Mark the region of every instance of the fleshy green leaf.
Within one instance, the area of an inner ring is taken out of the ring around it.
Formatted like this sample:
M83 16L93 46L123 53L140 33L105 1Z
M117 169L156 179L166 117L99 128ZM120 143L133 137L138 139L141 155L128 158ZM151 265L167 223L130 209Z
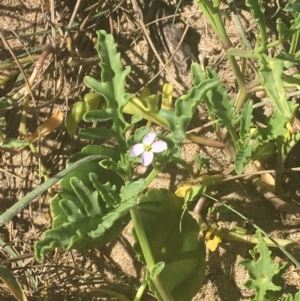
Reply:
M300 63L300 59L295 56L295 54L284 52L279 53L276 57L278 59L284 61L286 61L297 64L299 65Z
M246 6L250 8L252 16L253 16L254 20L258 23L261 37L266 37L267 35L266 31L265 14L265 9L263 5L261 0L246 0ZM263 43L265 42L264 40Z
M152 270L151 272L150 270L150 277L151 279L155 278L160 275L164 268L165 268L165 264L164 262L160 262L156 264Z
M192 63L191 68L191 73L193 84L196 86L206 79L206 75L205 71L202 70L200 65L196 63Z
M172 134L168 137L175 143L174 154L176 156L180 156L180 145L182 141L185 137L188 126L193 116L198 105L202 100L208 91L216 87L219 83L219 79L206 79L190 90L188 94L181 97L175 101L175 111L167 110L162 108L159 112L159 115L167 121L168 127Z
M285 23L282 22L281 18L278 18L276 21L276 28L278 32L278 36L279 40L281 40L282 41L287 33L288 33L288 29Z
M134 182L126 182L124 186L122 187L120 195L121 195L122 200L136 200L141 191L145 184L145 179L140 179Z
M253 116L252 112L253 110L252 103L251 101L247 101L244 105L241 111L241 117L239 133L240 135L240 139L242 139L245 137L249 136L250 132L250 130L253 124L252 121Z
M84 118L83 116L84 121L89 122L102 122L107 121L112 119L112 118L111 114L105 111L101 110L95 110L85 113Z
M219 124L224 125L229 132L235 144L237 143L238 138L236 132L235 126L239 120L239 116L236 112L235 108L234 103L228 96L227 91L221 83L218 75L212 68L208 67L206 69L208 78L212 78L219 81L219 85L214 89L213 89L207 93L208 102L213 114L218 116Z
M29 141L25 140L16 139L12 138L7 138L3 144L1 144L1 148L4 149L16 149L22 147L27 146L31 143Z
M82 119L85 113L89 111L98 109L101 99L100 95L99 95L92 93L87 93L84 97L84 101L80 101L75 103L73 106L66 119L65 125L68 133L70 136L75 135L78 125Z
M238 174L241 174L243 172L244 168L249 162L252 158L252 153L254 149L254 147L258 144L254 141L250 142L250 138L248 139L246 139L243 144L238 143L238 148L236 153L234 162L235 170Z
M198 226L195 220L188 213L182 214L183 199L177 197L170 191L163 189L152 189L139 201L138 206L143 224L151 249L155 262L159 263L160 268L156 271L160 276L163 282L171 293L175 301L186 301L191 299L201 287L205 272L205 258L206 254L204 242L198 242ZM150 288L161 301L161 299L151 279L151 271L147 271L147 278ZM135 242L135 246L139 259L144 261L144 259L134 231Z
M107 203L107 207L114 207L121 203L121 199L117 191L116 186L111 184L110 182L105 182L107 183L103 184L99 182L97 174L93 173L90 173L89 177L95 188L99 193L104 201Z
M279 266L279 264L275 264L271 257L271 252L268 248L267 245L262 237L261 233L257 230L255 235L259 241L257 245L254 249L249 252L253 259L245 259L239 262L243 267L249 271L250 279L244 284L249 290L254 289L256 290L255 298L250 300L259 301L264 301L269 300L268 298L267 291L280 291L282 288L274 283L274 277L282 272L280 271L286 266Z
M127 142L129 147L129 148L135 144L138 143L140 143L145 135L149 133L151 129L149 126L141 126L136 129L133 136L130 136L130 137Z
M293 0L288 2L283 10L287 12L294 13L292 14L297 13L295 14L299 13L300 13L300 4L299 0Z
M123 116L123 109L130 99L130 94L125 92L125 80L130 71L130 67L124 68L121 61L119 52L117 52L117 48L113 37L111 34L107 34L104 30L97 31L98 39L97 49L100 60L101 74L101 82L100 82L93 78L86 76L84 80L85 85L104 97L107 103L105 116L112 118L114 122L110 133L115 133L114 135L117 139L122 153L126 151L126 145L123 136L123 134L128 125ZM95 139L96 129L90 128L81 133ZM99 111L91 114L94 120L101 120L103 117L103 113ZM97 112L100 115L97 118ZM88 114L86 118L90 119ZM89 130L91 133L89 136Z
M22 289L20 285L13 274L9 271L9 269L4 266L0 264L0 277L7 286L16 299L17 299L20 301L27 301L27 298Z
M118 134L115 130L107 128L100 127L102 128L93 128L81 129L78 135L80 138L89 139L103 139L118 138L119 136Z
M137 204L133 201L124 203L114 210L103 216L92 217L83 212L79 211L72 201L63 199L59 202L65 213L69 213L70 220L69 222L65 222L55 228L46 231L43 239L37 242L34 247L36 257L39 262L46 253L53 250L57 247L67 250L72 249L84 250L97 248L102 246L114 239L119 235L123 228L124 219L123 217Z
M239 141L236 142L236 151L234 163L235 167L235 171L239 174L243 173L244 168L249 162L252 158L252 153L257 145L257 141L253 140L251 142L251 135L250 130L253 125L252 120L253 116L252 113L253 109L251 101L247 101L244 105L241 111L241 115L239 133Z
M99 163L90 162L83 165L78 169L71 172L65 177L61 180L60 184L64 192L68 192L72 194L73 190L70 184L70 180L72 177L76 177L82 181L84 185L91 189L94 188L92 183L89 179L89 173L96 173L103 183L108 181L109 182L116 184L119 189L123 184L123 180L114 172L101 167ZM69 165L76 161L89 155L103 155L108 157L115 161L119 161L119 152L117 148L108 147L103 145L88 145L81 150L81 152L76 154L69 159Z
M259 61L260 69L259 67L259 72L262 78L262 85L273 102L277 110L287 121L291 121L294 116L293 110L289 106L282 80L283 70L282 62L276 59L271 59L266 56L267 55L263 55Z
M105 244L113 239L119 234L122 229L122 225L126 218L125 216L132 207L135 206L135 200L126 202L120 205L121 200L118 194L123 181L117 174L100 166L99 163L89 162L79 168L71 172L60 182L63 191L55 196L51 201L51 209L54 219L52 229L45 232L45 238L35 244L35 254L37 259L41 260L45 253L52 250L56 247L67 249L75 248L81 250L95 248ZM113 159L118 160L119 155L117 149L103 146L92 145L84 148L81 153L77 154L70 159L72 163L83 157L93 154L99 154L106 155ZM110 184L102 184L98 181L98 177L103 182Z
M291 294L289 294L283 299L280 301L300 301L300 292L299 292L297 293L296 294L294 300L293 297Z
M265 124L268 126L265 128L261 127L257 127L257 129L260 135L257 139L267 141L274 139L275 139L280 136L286 136L288 133L287 124L288 120L284 117L276 110L275 111L271 117L267 118ZM295 101L291 101L287 103L291 111L292 110L296 108Z

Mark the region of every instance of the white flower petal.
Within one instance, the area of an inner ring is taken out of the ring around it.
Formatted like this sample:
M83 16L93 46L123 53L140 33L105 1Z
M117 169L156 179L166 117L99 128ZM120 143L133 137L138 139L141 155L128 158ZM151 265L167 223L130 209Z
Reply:
M156 134L152 132L144 136L142 143L145 145L151 145L154 141L156 137Z
M155 153L159 153L165 151L167 148L167 143L163 141L157 141L155 142L151 145L152 149L153 152Z
M134 158L135 157L140 156L144 151L144 144L140 143L136 143L138 144L133 145L130 150L129 153L130 151L130 156Z
M148 166L152 163L154 156L153 152L144 151L142 154L141 158L142 160L142 165L144 166Z

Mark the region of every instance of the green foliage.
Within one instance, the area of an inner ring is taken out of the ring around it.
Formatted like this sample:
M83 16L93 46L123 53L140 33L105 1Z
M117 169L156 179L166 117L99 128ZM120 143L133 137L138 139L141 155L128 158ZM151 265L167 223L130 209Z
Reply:
M187 136L188 127L200 103L204 103L211 121L217 121L214 126L218 137L225 140L223 147L235 148L234 165L236 173L240 174L251 160L263 159L277 152L279 158L292 144L299 140L298 134L291 141L289 128L295 114L296 103L288 100L286 88L299 86L300 80L299 75L286 75L285 71L295 64L299 64L298 54L294 51L298 41L299 21L299 1L292 1L285 8L294 18L289 26L277 19L278 41L274 44L291 40L291 50L272 59L265 54L272 46L267 37L264 8L261 0L245 0L259 28L255 49L248 52L240 49L236 52L259 61L259 78L253 87L245 81L244 74L239 68L225 30L217 2L197 1L220 39L238 83L240 92L236 100L230 98L217 73L209 66L203 71L197 63L192 63L191 74L194 86L187 94L178 98L172 111L172 85L164 88L162 106L158 96L144 89L140 96L131 97L125 90L125 80L130 71L129 67L123 67L113 36L102 30L98 31L97 51L100 59L101 76L100 81L88 76L84 78L84 84L94 92L86 95L83 102L76 103L67 118L66 126L69 133L74 135L80 120L97 123L97 127L83 128L78 137L95 140L116 138L118 148L90 145L70 159L71 164L88 155L100 154L108 157L97 164L87 163L79 170L74 170L60 182L62 190L51 201L51 209L54 217L52 229L45 232L45 238L34 246L37 259L41 260L45 253L58 247L68 250L74 248L81 250L98 247L114 239L122 229L122 223L127 220L130 211L134 226L135 249L140 260L148 266L146 278L151 289L160 301L171 293L175 301L190 301L202 285L205 272L205 244L198 241L198 224L183 208L188 209L187 204L205 192L208 188L224 177L220 175L215 177L198 177L191 166L180 157L182 142ZM282 276L288 266L275 264L271 259L271 254L258 231L259 244L250 253L252 258L240 262L249 272L251 279L244 284L247 288L256 290L255 300L279 300L284 283ZM152 130L149 126L138 127L132 135L129 130L143 118L166 128L171 132L166 136L157 132L157 137L167 142L168 150L154 162L153 169L145 179L133 180L132 166L138 159L129 158L128 150L133 145L141 142L144 136ZM143 194L146 187L166 164L171 161L181 164L191 175L191 181L181 187L185 203L171 192L163 189L153 189ZM254 108L248 87L264 89L276 108L271 116L265 118L266 127L260 127L254 119ZM195 160L200 170L204 164L208 168L210 163L196 154ZM124 118L124 112L132 114L131 122ZM228 134L222 138L220 127L226 128ZM100 104L103 96L106 105ZM112 124L110 128L106 127L108 122ZM289 295L286 300L293 298Z
M66 119L65 125L67 130L68 134L72 136L76 133L78 125L86 112L95 110L99 107L101 99L99 95L93 93L89 93L84 96L84 101L76 102L73 106L71 110Z
M287 268L287 264L280 265L273 262L271 258L271 253L268 248L260 232L257 229L256 236L259 241L257 245L254 249L249 252L253 259L245 259L240 261L240 264L244 266L244 268L248 270L250 278L244 285L250 290L255 288L256 292L255 297L250 300L257 301L273 301L278 300L279 295L275 292L281 293L284 283L284 281L282 277Z
M140 213L142 221L151 249L155 262L159 263L152 272L147 271L147 280L151 289L161 301L162 300L152 281L154 277L160 276L163 282L170 291L175 301L179 301L191 300L198 290L202 283L205 272L205 246L203 242L199 242L197 238L198 234L198 227L196 222L189 213L182 214L182 199L177 197L170 191L163 189L152 189L145 194L138 203L138 209ZM134 230L135 246L139 259L144 262L144 258L142 253Z
M168 127L171 132L170 139L174 142L175 146L173 153L175 156L179 157L180 155L181 142L185 139L188 126L193 116L198 105L202 100L203 96L210 90L216 87L219 83L218 79L214 78L215 79L207 79L203 81L191 89L189 93L179 98L175 102L175 111L167 110L162 108L158 114L167 121Z
M262 44L264 45L266 41L266 39L265 39L267 35L266 31L265 14L264 16L265 10L261 0L246 0L246 6L250 8L252 15L254 19L258 24L259 25L260 33L262 40Z
M289 294L284 298L280 300L283 301L300 301L300 292L296 293L295 298L292 298L294 297L290 294Z
M125 92L125 80L130 71L130 67L124 68L121 62L120 55L117 51L113 36L107 33L103 30L97 31L98 39L97 49L100 60L101 74L101 82L91 77L87 76L83 79L86 86L94 90L98 94L104 97L106 101L106 108L104 112L99 111L89 112L84 115L84 120L89 122L94 121L105 121L109 119L115 120L111 129L105 128L107 127L85 129L79 132L79 136L83 138L93 139L100 138L108 139L109 138L116 138L119 144L121 153L126 153L127 149L123 134L124 134L129 124L125 121L123 114L123 110L130 98L130 94Z
M236 173L242 173L245 166L252 159L252 155L257 145L255 141L251 140L251 135L250 131L253 124L252 122L253 116L252 112L253 108L251 101L246 102L240 113L237 113L233 101L228 97L226 89L220 82L220 80L216 72L208 66L206 69L206 75L195 63L191 68L194 70L193 81L196 83L203 80L205 77L217 80L220 84L208 91L204 97L204 101L208 110L209 114L213 120L217 118L219 126L224 126L228 131L236 148L235 161L234 161ZM239 124L239 135L237 135L236 129Z
M236 150L234 165L235 163L235 169L238 174L242 173L246 164L247 164L251 161L253 152L257 143L252 139L250 131L253 125L252 121L253 117L252 113L253 109L251 101L247 101L241 111L241 117L240 121L239 134L240 138L237 144L237 152Z
M0 265L0 277L7 286L8 288L15 298L21 301L26 301L28 300L26 296L19 283L15 277L10 271L9 269L1 264Z
M290 107L286 97L286 91L285 91L282 79L283 71L283 67L282 62L277 59L269 59L266 55L262 55L259 61L260 68L259 72L262 78L262 85L270 98L271 98L277 110L287 121L291 121L294 116L294 112Z
M228 130L234 142L236 142L238 139L235 132L235 127L240 118L235 109L234 102L228 96L227 91L223 85L221 84L220 79L217 73L211 68L207 66L206 71L207 77L215 79L219 81L219 83L217 87L206 94L210 103L210 107L212 108L214 115L218 117L219 124L225 126Z
M127 202L122 202L119 192L123 181L118 175L113 172L102 167L98 164L88 162L79 169L74 170L64 177L60 183L63 192L57 194L51 201L50 206L54 218L51 230L45 231L45 238L35 244L35 254L37 259L41 260L45 253L59 247L67 250L74 248L81 250L95 248L105 244L115 238L120 232L124 221L124 217L135 204L133 198ZM74 156L70 161L74 163L81 158L93 154L97 154L108 155L112 158L118 158L118 149L101 146L89 146L83 149L81 153ZM99 183L99 178L106 183Z
M285 35L287 36L287 37L299 32L300 28L300 13L299 6L300 8L299 0L294 0L288 2L284 9L284 11L291 13L294 18L291 22L290 21L291 25L288 31L287 30Z
M16 149L27 146L31 143L30 142L26 140L16 139L12 138L8 138L1 144L1 148L4 149Z

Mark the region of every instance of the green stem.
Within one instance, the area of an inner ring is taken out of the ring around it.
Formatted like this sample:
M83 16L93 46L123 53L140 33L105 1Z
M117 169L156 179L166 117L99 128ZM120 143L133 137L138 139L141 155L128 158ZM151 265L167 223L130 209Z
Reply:
M35 54L37 55L33 55L25 57L19 59L19 63L22 64L31 63L36 61L40 58L40 54ZM14 67L18 64L14 61L9 61L0 64L0 70L5 70L12 67Z
M219 7L219 1L217 0L214 1L214 6L207 0L202 0L204 1L197 0L198 5L200 7L210 23L218 37L225 51L230 65L233 71L240 88L239 94L236 103L236 111L240 111L248 97L247 93L245 80L243 75L240 69L234 56L232 56L227 53L228 49L232 48L233 46L228 36L223 23Z
M289 51L290 54L294 54L296 50L298 44L299 38L299 31L297 31L297 32L293 34L292 40Z
M133 301L140 301L145 291L145 288L146 290L148 284L146 280L143 280L143 281L140 286Z
M227 0L228 4L231 11L231 15L236 27L240 37L242 39L243 45L246 49L251 50L252 50L252 47L250 43L246 37L244 30L237 12L236 9L235 4L233 0Z
M245 243L256 244L258 243L258 239L255 236L251 235L247 235L231 231L225 228L222 228L219 233L223 239L237 241ZM268 238L264 238L264 240L269 247L278 247L279 244L282 247L287 247L293 249L300 249L300 244L297 243L290 240L276 238L276 239L271 240ZM275 240L276 244L274 242Z
M147 268L151 275L151 272L154 268L156 264L152 254L150 246L144 229L140 215L140 214L137 207L135 207L130 210L131 217L137 237L141 247L144 258L146 262ZM154 278L152 278L152 280L161 297L164 301L173 301L173 297L169 291L165 286L160 276L159 275Z
M254 226L253 227L261 232L265 237L269 239L286 255L296 266L300 268L300 264L284 247L277 243L278 242L271 237L261 228L254 223L252 222L246 217L236 210L224 203L222 205L239 216L246 221L247 221ZM202 194L204 195L212 200L216 202L220 202L215 198L206 194Z
M190 166L187 162L180 158L173 157L172 160L175 163L182 165L188 172L192 180L194 180L196 176L191 165Z
M217 32L217 28L215 23L215 19L214 18L213 13L215 10L211 3L209 1L205 0L196 0L196 1L200 8L203 12L205 16L215 32Z
M262 56L251 50L237 49L233 47L232 47L227 50L227 54L230 56L236 56L244 58L254 59L258 59Z
M143 190L147 187L149 186L149 185L157 175L161 172L162 168L159 169L154 167L149 174L145 180L145 182L142 190Z

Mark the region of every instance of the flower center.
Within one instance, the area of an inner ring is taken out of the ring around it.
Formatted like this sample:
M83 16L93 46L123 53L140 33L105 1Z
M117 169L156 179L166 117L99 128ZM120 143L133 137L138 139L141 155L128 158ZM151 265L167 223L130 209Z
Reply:
M144 150L150 152L152 149L151 145L144 144Z

